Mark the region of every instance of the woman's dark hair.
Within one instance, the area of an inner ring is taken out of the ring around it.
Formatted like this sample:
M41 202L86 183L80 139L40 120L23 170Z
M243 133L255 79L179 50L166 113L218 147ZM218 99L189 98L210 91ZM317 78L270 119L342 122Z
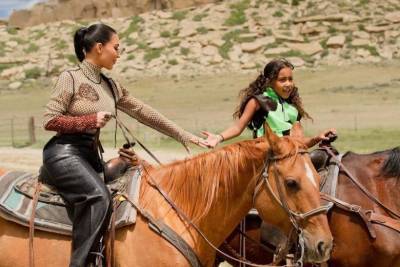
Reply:
M74 35L74 43L75 53L79 61L82 62L85 57L85 53L90 51L96 43L102 43L103 45L110 41L113 34L116 34L116 31L111 27L105 24L100 23L94 24L87 27L83 27L77 30Z
M244 110L247 103L250 99L256 95L262 94L266 87L270 87L273 81L277 79L279 74L280 70L284 68L289 68L294 69L294 67L288 60L284 59L274 59L265 66L264 70L254 81L250 83L248 87L243 89L239 93L239 97L240 101L233 115L234 118L240 118ZM298 88L294 87L292 92L289 97L288 102L292 103L297 109L301 117L312 119L308 113L304 109L303 104L298 92Z

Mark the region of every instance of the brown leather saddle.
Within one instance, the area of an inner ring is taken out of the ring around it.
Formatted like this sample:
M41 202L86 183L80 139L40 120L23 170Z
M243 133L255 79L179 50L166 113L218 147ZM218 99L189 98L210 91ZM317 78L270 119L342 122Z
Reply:
M39 176L24 172L9 172L0 176L0 216L7 220L15 222L28 227L33 205L33 200L38 180L45 182L48 174L43 168ZM35 212L35 228L40 230L62 234L66 235L70 235L72 230L72 224L66 208L67 205L54 187L42 183ZM138 200L142 170L141 166L130 166L125 162L119 158L110 161L106 167L106 172L109 176L105 179L108 188L113 196L119 196L120 193L128 196L130 200L138 202ZM116 205L115 218L116 228L135 223L136 217L136 211L130 203L113 198Z

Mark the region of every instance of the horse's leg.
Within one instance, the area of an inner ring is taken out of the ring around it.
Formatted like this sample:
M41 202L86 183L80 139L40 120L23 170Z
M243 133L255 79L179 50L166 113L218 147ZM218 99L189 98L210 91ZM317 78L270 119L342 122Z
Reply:
M24 267L29 266L29 229L27 228L0 218L0 267ZM35 259L35 265L41 267L68 266L70 255L70 239L64 236L39 231L35 231L34 247Z

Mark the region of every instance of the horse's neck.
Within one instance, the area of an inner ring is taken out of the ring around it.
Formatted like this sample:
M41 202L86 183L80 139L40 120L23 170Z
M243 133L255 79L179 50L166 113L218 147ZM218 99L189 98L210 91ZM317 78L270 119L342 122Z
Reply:
M220 245L227 236L232 232L234 228L252 207L253 195L258 174L262 167L265 153L260 152L260 147L257 152L251 153L245 153L238 151L240 155L232 153L227 153L225 157L241 157L237 164L227 164L232 158L221 161L222 167L229 167L230 169L223 170L216 168L211 171L194 174L189 172L186 177L181 175L175 175L177 171L159 170L155 170L152 175L162 177L160 180L164 179L168 179L176 185L182 185L182 191L177 194L176 190L169 192L175 204L189 213L193 210L202 209L207 210L195 223L213 244ZM200 255L209 254L209 247L200 236L192 227L187 227L187 224L183 224L176 212L172 211L171 206L156 190L147 184L142 187L141 200L146 203L145 207L158 218L162 218L168 225L174 225L182 235L195 249ZM186 193L184 187L188 179L210 180L210 178L218 181L218 186L208 184L208 186L201 184L194 188L186 202L182 204L182 199L177 199ZM205 202L199 204L196 198L203 195L210 195L210 190L217 190L212 194L214 197ZM201 207L209 204L209 207Z
M244 164L237 169L237 173L231 187L225 186L219 188L218 197L211 207L208 213L199 220L198 224L201 225L203 231L213 240L214 244L221 244L247 214L252 207L255 188L258 177L263 164L262 160L251 158L246 158ZM218 179L223 179L223 177L218 177ZM225 175L222 172L221 175Z
M398 190L396 184L397 182L395 178L383 177L381 173L381 164L383 156L379 154L375 155L362 155L352 154L349 158L345 159L344 164L354 178L362 184L369 192L383 203L394 209L396 211L400 211L400 190ZM368 209L380 209L378 205L376 204L369 198L355 185L354 185L346 175L340 175L338 183L338 197L352 204L357 204Z

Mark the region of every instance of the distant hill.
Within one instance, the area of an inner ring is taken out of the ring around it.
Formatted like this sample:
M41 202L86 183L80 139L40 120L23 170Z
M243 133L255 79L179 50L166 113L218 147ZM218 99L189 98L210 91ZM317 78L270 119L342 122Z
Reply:
M231 0L177 10L155 10L134 16L100 19L115 28L119 33L122 46L127 48L114 69L115 74L128 78L143 76L169 76L247 72L254 72L262 67L270 59L278 57L286 57L297 67L315 67L323 65L333 65L338 66L359 63L372 64L400 58L400 0L353 0L324 1L312 0ZM98 21L99 20L67 20L28 27L20 30L0 25L0 79L11 81L10 88L19 88L25 80L36 79L43 76L54 77L61 71L77 63L74 53L72 35L80 27Z
M127 0L123 1L117 0L102 1L80 0L46 0L48 1L35 4L31 9L19 10L13 12L9 19L9 25L13 27L17 27L21 28L29 26L33 26L38 24L58 21L63 20L84 20L114 17L115 18L135 15L154 10L167 9L178 9L201 5L207 3L216 2L216 0Z

